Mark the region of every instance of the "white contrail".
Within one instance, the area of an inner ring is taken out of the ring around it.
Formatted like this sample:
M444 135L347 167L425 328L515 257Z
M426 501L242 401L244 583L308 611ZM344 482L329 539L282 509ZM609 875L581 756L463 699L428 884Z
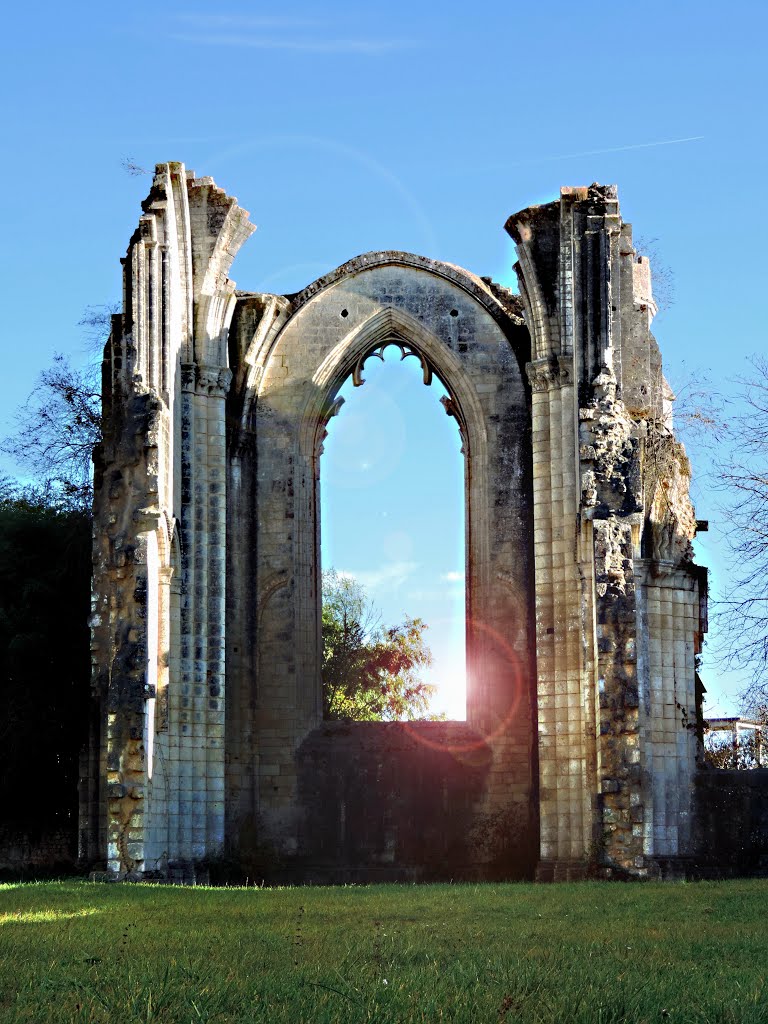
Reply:
M608 148L569 154L550 158L551 159L562 159L616 152L676 144L702 140L706 137L702 136L687 137L670 140L666 140Z
M294 39L287 37L274 38L240 34L221 34L201 35L192 33L172 32L169 37L175 41L200 45L303 52L332 55L339 54L379 55L398 50L414 48L420 44L407 39L354 38L336 39Z
M172 16L173 20L193 25L203 29L219 28L223 27L242 30L287 29L317 28L323 25L322 21L313 19L276 16L257 16L201 13L193 12L180 12Z
M643 143L564 154L541 157L511 163L487 165L483 170L496 170L522 166L530 164L612 153L671 145L703 140L704 135Z

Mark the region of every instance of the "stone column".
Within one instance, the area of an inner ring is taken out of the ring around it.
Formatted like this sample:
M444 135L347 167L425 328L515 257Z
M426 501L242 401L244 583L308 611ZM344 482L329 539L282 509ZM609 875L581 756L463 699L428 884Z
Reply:
M206 740L205 781L205 855L214 855L224 848L224 808L225 648L226 563L226 438L225 397L231 382L231 371L225 367L201 365L198 372L198 402L204 406L206 431L203 441L205 462L199 493L205 504L205 546L207 554L205 608L207 635L204 650L206 669L202 698L205 705Z
M178 805L170 810L175 823L172 860L184 871L190 862L220 853L224 840L224 694L226 495L226 446L225 397L232 375L227 367L196 364L182 364L182 554L184 585L181 597L180 694L170 696L169 716L178 723Z
M575 390L571 371L572 359L555 356L531 362L527 368L532 390L534 505L534 551L536 594L536 650L537 654L541 853L540 878L568 878L582 875L589 856L592 836L590 794L591 756L595 742L589 743L595 696L584 682L582 659L582 616L584 612L579 572L576 528L578 509L576 445Z
M177 750L177 771L170 813L170 862L189 862L192 857L192 832L191 805L193 797L193 754L195 743L193 732L194 715L193 698L195 683L197 622L195 616L195 560L198 541L196 523L195 453L193 447L197 426L195 412L196 365L192 363L181 363L181 515L180 522L182 558L182 592L180 596L180 689L169 694L169 716L176 734Z

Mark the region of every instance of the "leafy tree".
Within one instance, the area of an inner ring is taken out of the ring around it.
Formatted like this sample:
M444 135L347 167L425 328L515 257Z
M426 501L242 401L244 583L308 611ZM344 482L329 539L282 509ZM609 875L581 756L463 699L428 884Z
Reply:
M323 601L322 616L323 650L322 671L324 711L325 718L379 721L426 719L430 700L436 688L420 680L418 672L432 664L432 656L423 636L428 626L421 620L407 617L401 625L385 627L363 587L356 581L330 570L323 573Z
M0 801L3 822L39 826L73 827L73 837L77 808L78 757L87 735L90 672L87 623L90 597L90 516L66 504L50 490L20 490L4 480L0 484L0 689L3 712L0 716Z

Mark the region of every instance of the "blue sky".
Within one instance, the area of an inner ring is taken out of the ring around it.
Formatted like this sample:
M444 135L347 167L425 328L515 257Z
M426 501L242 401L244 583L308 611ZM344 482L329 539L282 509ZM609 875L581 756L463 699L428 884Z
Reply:
M501 228L507 216L522 207L555 198L561 184L619 183L623 217L656 246L676 278L675 304L655 324L673 387L692 370L708 370L721 387L744 368L747 355L766 349L761 233L766 220L765 54L768 17L764 4L624 3L421 3L355 4L139 3L128 6L42 3L12 6L5 15L0 68L4 101L3 164L6 168L2 264L5 423L56 350L82 357L83 331L76 326L86 306L114 301L120 295L120 256L135 225L150 178L126 174L120 163L127 157L149 170L157 161L180 160L237 195L260 228L235 261L232 273L240 288L292 292L362 251L393 248L422 253L512 283L513 246ZM422 592L452 583L440 577L457 570L448 526L440 556L427 556L429 537L417 523L403 467L389 470L385 486L399 493L386 531L410 536ZM347 552L327 533L335 565L373 574L381 563L364 563L361 536L377 554L387 549L373 513L383 502L371 494L369 507L343 520L345 502L337 502L340 535L358 538ZM703 475L704 455L694 450L698 514L714 523L700 550L721 577L725 546L717 528L717 500ZM423 387L403 444L403 453L416 452L427 405L445 418L434 394ZM421 591L404 582L398 595L379 593L387 618ZM711 693L735 692L739 681L710 667L703 673ZM442 613L425 601L401 610L433 620L433 647ZM328 459L352 410L352 399L330 430ZM372 377L360 393L371 399L378 385ZM405 386L391 384L390 397L411 394ZM443 610L455 604L455 579ZM388 361L381 376L398 372ZM441 656L456 661L449 644Z

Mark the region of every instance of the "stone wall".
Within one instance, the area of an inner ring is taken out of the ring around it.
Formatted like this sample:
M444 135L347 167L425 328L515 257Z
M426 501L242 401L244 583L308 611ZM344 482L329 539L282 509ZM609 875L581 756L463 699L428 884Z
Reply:
M724 877L755 874L768 876L768 769L741 770L703 768L696 775L695 853L691 870L694 875L709 877Z
M11 826L0 826L0 877L7 875L15 878L31 877L53 871L64 873L72 873L76 870L78 846L75 827L46 831L37 831L27 828L22 829Z
M535 821L530 820L530 801L506 801L489 808L485 795L495 772L504 791L527 797L530 783L527 767L516 777L510 765L498 765L485 737L464 723L448 722L382 723L325 722L306 737L298 750L298 790L301 813L299 836L302 876L317 881L412 880L532 877L537 853Z

